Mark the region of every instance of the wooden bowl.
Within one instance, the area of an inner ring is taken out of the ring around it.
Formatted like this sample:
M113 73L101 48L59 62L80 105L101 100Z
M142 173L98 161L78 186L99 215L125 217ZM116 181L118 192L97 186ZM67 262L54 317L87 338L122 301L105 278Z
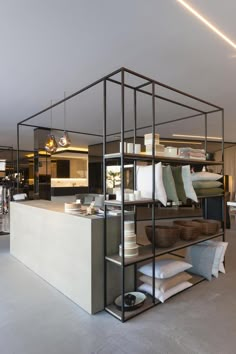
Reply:
M155 246L157 247L164 248L173 246L179 238L180 234L180 230L179 228L175 226L165 225L156 225L155 228ZM152 242L152 230L153 230L152 226L146 226L145 229L147 237L150 242Z
M221 222L217 220L207 219L194 219L193 221L198 223L202 225L202 230L203 234L208 235L213 235L218 233L221 225Z

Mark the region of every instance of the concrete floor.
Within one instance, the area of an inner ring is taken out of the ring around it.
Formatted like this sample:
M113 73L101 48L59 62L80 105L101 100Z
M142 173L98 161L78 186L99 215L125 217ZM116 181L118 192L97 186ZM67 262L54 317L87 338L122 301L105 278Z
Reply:
M235 255L236 245L236 236L235 231L228 231L227 235L230 246L227 251L226 263L228 273L210 282L206 281L182 293L165 303L154 308L123 324L104 312L98 314L94 316L89 315L15 259L9 255L9 236L0 236L0 354L82 354L95 353L108 354L129 353L142 354L146 353L165 354L231 354L236 353L235 331L236 327L236 259Z

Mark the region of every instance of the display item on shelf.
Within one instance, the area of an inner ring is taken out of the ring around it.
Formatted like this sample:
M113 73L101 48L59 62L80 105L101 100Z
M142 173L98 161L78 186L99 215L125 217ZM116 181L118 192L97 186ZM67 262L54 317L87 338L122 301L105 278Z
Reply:
M164 145L159 144L155 144L154 149L154 150L155 155L163 155L164 153L165 148ZM145 146L146 150L146 154L151 155L152 153L152 144L146 144Z
M180 234L180 228L174 225L170 226L171 225L156 225L155 228L155 246L158 247L162 248L169 247L173 246L179 238ZM148 239L152 244L153 231L153 227L149 225L145 227L145 231Z
M145 134L144 137L144 144L147 145L152 145L153 143L153 134L151 133L147 133L149 134ZM155 133L154 136L154 142L156 146L156 144L158 145L160 141L160 135L157 133Z
M164 155L170 157L177 157L178 155L178 149L175 147L174 147L168 146L170 147L165 147L164 151Z

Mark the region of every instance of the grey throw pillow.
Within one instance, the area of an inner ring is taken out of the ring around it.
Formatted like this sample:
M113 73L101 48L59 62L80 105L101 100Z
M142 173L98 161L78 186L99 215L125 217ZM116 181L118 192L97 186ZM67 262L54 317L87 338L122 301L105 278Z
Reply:
M188 272L199 275L204 277L208 280L211 280L212 276L212 271L217 247L210 245L203 244L200 244L191 246L187 249L186 256L186 262L192 264L192 268L189 269Z

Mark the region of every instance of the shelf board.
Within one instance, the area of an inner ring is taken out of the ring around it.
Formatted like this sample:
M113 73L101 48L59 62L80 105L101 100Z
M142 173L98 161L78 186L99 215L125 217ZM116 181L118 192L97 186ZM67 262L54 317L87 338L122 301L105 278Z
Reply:
M200 243L204 241L216 238L223 236L223 232L219 232L219 233L212 235L203 235L199 236L196 240L190 241L186 241L180 240L176 242L174 246L165 248L156 248L155 251L155 257L156 257L169 253L188 247L192 245ZM153 255L152 249L152 245L148 245L142 246L139 249L139 255L134 257L126 257L124 261L124 266L127 266L139 263L140 262L147 260L152 259ZM119 266L122 266L122 257L121 257L117 254L109 256L105 257L107 261L114 263Z
M125 313L125 317L124 321L126 321L151 308L162 303L157 299L156 298L154 303L151 295L144 293L147 297L144 304L139 308L133 311L126 311ZM105 308L105 310L121 321L122 319L122 314L120 310L112 303ZM205 278L201 276L191 274L192 278L188 281L194 286L206 280L205 279ZM189 287L189 288L183 290L167 299L165 302L167 302L172 298L183 292L192 288L193 287Z
M135 205L146 204L159 203L159 201L157 200L153 201L153 199L145 198L143 198L143 199L131 201L124 201L124 205ZM122 206L122 202L117 200L107 200L109 201L104 201L105 206L106 205L115 206Z
M147 297L143 305L139 308L133 311L126 311L125 314L125 321L126 321L151 308L160 303L157 299L154 304L151 296L147 294L145 294ZM113 304L111 304L106 307L105 306L105 310L120 320L122 320L122 314L120 310Z
M154 158L155 161L159 161L167 163L191 164L204 165L221 165L224 163L221 161L212 161L196 159L188 159L177 157L169 157L161 155L155 155ZM144 153L138 154L134 154L126 153L122 156L126 159L140 160L147 161L152 161L153 159L152 155L148 155ZM122 154L120 153L111 153L113 154L108 154L104 155L105 160L106 159L114 159L121 158Z

